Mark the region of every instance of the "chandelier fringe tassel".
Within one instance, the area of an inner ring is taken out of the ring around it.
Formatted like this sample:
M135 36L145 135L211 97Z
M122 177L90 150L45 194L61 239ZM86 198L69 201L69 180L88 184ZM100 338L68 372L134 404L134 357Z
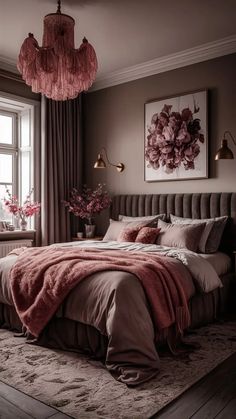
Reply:
M80 47L75 50L74 41L74 18L57 12L45 16L44 21L44 27L43 44L41 48L31 32L22 45L18 59L17 67L26 83L31 86L33 92L45 94L49 98L56 100L64 100L76 98L80 92L88 90L94 82L96 76L98 65L95 50L85 37Z

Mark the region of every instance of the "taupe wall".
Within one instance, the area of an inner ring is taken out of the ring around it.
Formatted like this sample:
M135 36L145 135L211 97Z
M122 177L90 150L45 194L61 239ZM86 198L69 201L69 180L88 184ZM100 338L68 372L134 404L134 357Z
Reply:
M9 93L17 96L21 96L28 99L36 100L40 101L40 95L33 93L30 87L25 84L26 83L21 80L17 80L17 77L14 81L15 76L3 70L0 70L0 91Z
M151 193L236 191L236 160L214 162L214 155L220 144L220 138L225 130L230 130L236 138L236 53L220 58L131 82L87 94L85 100L85 179L87 184L93 186L100 182L105 182L111 194L128 193ZM205 88L209 89L209 156L210 164L209 179L145 183L144 178L144 160L143 156L144 142L144 103L151 100L170 96ZM111 161L116 162L120 161L125 164L126 168L122 174L118 174L115 169L99 170L93 169L93 163L99 150L102 146L106 146ZM236 147L230 145L234 151L236 157Z

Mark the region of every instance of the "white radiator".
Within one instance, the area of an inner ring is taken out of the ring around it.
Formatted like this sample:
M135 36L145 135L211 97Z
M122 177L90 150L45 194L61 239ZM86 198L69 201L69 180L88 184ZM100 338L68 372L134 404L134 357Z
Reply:
M31 247L32 245L32 240L28 239L21 239L17 240L1 241L0 242L0 258L4 257L5 256L11 251L16 248L25 247Z

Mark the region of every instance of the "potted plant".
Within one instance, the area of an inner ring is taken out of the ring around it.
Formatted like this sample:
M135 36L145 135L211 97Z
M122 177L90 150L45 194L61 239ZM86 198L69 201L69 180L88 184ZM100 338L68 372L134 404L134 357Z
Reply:
M95 231L94 216L110 206L111 202L111 199L107 191L104 189L102 184L98 184L98 186L93 190L85 185L82 189L82 191L79 191L75 188L72 189L70 193L70 197L68 201L63 201L64 204L68 211L72 213L76 216L86 220L85 225L85 234L86 238L93 238L95 235Z
M19 221L20 227L22 231L26 231L27 229L27 218L31 217L34 215L39 213L40 209L40 203L36 202L32 202L31 198L32 192L33 194L33 190L32 188L22 205L20 205L20 204L17 197L16 196L11 194L9 189L6 186L6 190L7 198L4 197L3 201L5 206L5 207L9 213L13 214Z

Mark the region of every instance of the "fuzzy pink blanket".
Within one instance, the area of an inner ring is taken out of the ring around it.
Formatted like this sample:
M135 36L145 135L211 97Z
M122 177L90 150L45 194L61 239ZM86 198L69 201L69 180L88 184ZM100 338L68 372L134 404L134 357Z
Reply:
M16 310L23 324L31 334L37 337L46 325L70 291L81 281L88 276L99 271L113 270L124 271L134 274L141 282L148 300L157 336L175 322L180 332L189 325L190 320L186 296L180 280L179 275L171 258L140 252L136 253L119 250L106 251L93 249L65 248L42 247L40 248L30 248L22 251L10 273L10 282L12 294Z

